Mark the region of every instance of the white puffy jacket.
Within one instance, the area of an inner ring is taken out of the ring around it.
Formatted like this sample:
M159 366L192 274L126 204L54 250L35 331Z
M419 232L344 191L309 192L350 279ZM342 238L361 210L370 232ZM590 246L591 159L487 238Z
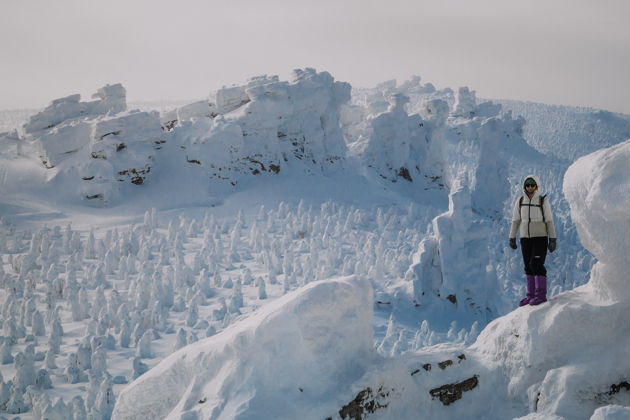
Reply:
M543 237L556 238L556 235L551 208L547 196L543 201L542 209L540 205L541 197L541 186L540 179L535 175L530 174L526 176L521 184L523 190L525 179L532 178L535 180L538 187L534 195L530 198L525 194L518 197L514 203L511 228L509 238L515 238L520 226L520 237L524 238Z

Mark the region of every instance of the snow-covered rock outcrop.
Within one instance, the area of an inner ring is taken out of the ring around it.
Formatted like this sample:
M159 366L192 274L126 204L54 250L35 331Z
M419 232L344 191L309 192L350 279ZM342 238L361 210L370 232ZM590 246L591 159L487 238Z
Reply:
M615 403L625 405L630 404L629 385L630 361L627 356L627 350L630 346L629 332L630 296L628 285L627 257L630 246L630 221L627 216L630 205L630 178L627 172L627 166L630 159L630 140L613 147L582 157L569 168L564 179L564 190L583 245L599 260L592 270L590 283L550 299L549 303L534 307L526 306L492 322L480 335L473 349L496 363L496 369L504 374L508 381L508 395L517 400L528 400L530 410L550 416L555 415L570 419L586 419L599 406Z
M228 419L253 418L264 413L264 417L277 419L324 418L334 405L339 389L344 389L362 375L375 356L372 345L371 321L373 296L369 282L349 277L312 283L265 306L249 317L221 333L183 348L165 359L122 391L118 399L113 415L114 420L157 418L180 419Z
M244 85L223 88L211 94L209 99L192 103L161 115L155 111L127 111L125 89L119 84L105 86L97 91L94 101L82 102L78 94L55 100L45 109L32 117L24 126L21 136L16 132L0 134L0 142L17 144L17 154L24 139L49 171L46 175L47 182L57 183L61 190L78 192L85 203L116 204L121 198L132 196L134 187L128 184L142 185L158 172L160 181L168 180L174 188L187 189L193 176L206 181L193 183L217 194L221 188L227 191L247 179L264 172L276 174L288 167L298 167L308 173L328 173L343 167L347 150L339 122L341 105L350 100L350 84L336 81L329 73L308 68L294 71L291 81L280 81L277 76L261 76L253 78Z
M307 68L303 70L295 70L290 81L280 81L277 76L262 76L251 79L247 84L222 89L211 95L209 103L210 118L181 118L185 110L178 109L179 120L171 122L176 143L184 149L187 161L196 165L212 179L224 180L234 185L247 178L264 172L279 173L286 165L303 167L307 172L333 171L340 167L346 155L346 147L339 122L341 105L350 100L350 84L336 81L328 72L317 73L314 69Z
M353 105L344 107L341 122L352 152L360 157L369 168L380 177L393 182L404 180L415 183L424 190L437 188L450 191L463 181L468 182L473 207L476 212L491 217L496 217L503 211L503 200L496 197L507 197L509 192L508 178L511 161L541 159L541 155L527 145L522 136L524 118L513 118L511 112L502 112L501 106L490 102L477 102L475 92L463 87L455 93L450 89L437 90L430 84L422 85L418 76L397 86L395 81L382 84L371 90L363 90L355 93Z
M103 86L92 96L98 100L81 103L79 94L55 100L45 109L32 117L23 127L24 139L39 149L39 156L45 166L53 171L49 179L64 189L79 190L82 198L105 203L115 200L123 188L118 182L142 184L150 171L156 149L164 142L158 112L126 111L126 92L121 84Z

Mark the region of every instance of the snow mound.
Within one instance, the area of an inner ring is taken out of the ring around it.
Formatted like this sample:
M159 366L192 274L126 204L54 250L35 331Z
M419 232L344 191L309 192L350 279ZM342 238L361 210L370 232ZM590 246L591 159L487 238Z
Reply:
M625 407L617 405L611 405L604 407L598 408L591 417L590 420L624 420L630 418L630 407Z
M628 219L628 210L630 206L630 178L627 171L630 160L630 140L607 149L604 149L579 159L567 171L564 182L564 190L571 207L571 212L584 246L603 264L621 265L627 261L628 249L630 245L630 219Z
M630 303L626 257L630 244L630 222L627 218L630 193L630 178L627 171L627 163L630 159L630 140L616 146L593 153L578 160L567 171L564 180L564 190L582 242L600 261L593 267L590 283L550 299L549 303L534 307L523 307L491 323L481 334L473 347L501 367L508 381L508 393L517 400L527 395L531 411L562 416L568 419L586 418L599 406L610 404L630 405L630 395L626 392L630 362L627 357Z
M369 282L350 277L312 283L269 304L224 332L186 347L171 355L122 391L113 412L113 419L179 418L230 419L254 418L255 414L265 413L265 417L277 419L324 418L328 401L335 398L336 391L347 386L363 374L373 355L371 326L372 310L372 290Z

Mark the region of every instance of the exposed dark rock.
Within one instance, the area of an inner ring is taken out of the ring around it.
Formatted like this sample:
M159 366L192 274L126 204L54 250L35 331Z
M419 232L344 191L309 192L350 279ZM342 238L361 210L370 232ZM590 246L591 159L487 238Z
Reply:
M104 153L102 152L92 152L91 155L92 158L97 159L102 159L106 160L106 157Z
M456 304L457 304L457 300L456 295L450 294L452 295L448 295L446 299L450 301L451 303Z
M414 370L411 374L411 376L413 376L421 371L419 370L421 369L418 369Z
M188 163L192 163L196 164L201 165L201 162L199 160L195 159L189 159L187 155L186 158L186 159Z
M404 167L401 167L398 172L397 175L410 182L414 181L413 180L410 174L408 169Z
M132 176L131 183L132 183L136 185L142 185L144 181L144 178L139 176L134 176L133 178Z
M162 130L167 131L172 131L177 123L178 123L178 121L177 119L166 122L162 127Z
M40 156L40 158L43 164L47 169L51 169L55 167L54 165L50 164L46 156Z
M102 199L103 197L103 195L99 193L99 194L90 195L86 195L86 199Z
M82 177L82 180L90 180L94 179L94 176L91 176L87 177Z
M118 135L122 132L119 130L117 131L111 132L104 134L101 136L100 136L99 140L101 140L106 137L110 135Z
M253 158L249 157L247 159L251 162L255 164L261 165L260 166L260 170L265 171L267 171L267 169L263 163Z
M457 358L461 361L458 363L460 363L464 360L466 360L466 358L465 354L460 354L462 355L458 355Z
M394 390L385 391L381 385L375 395L370 387L360 391L354 400L342 408L339 413L342 419L362 420L364 415L369 413L373 413L378 409L387 407L389 404L383 403L383 399L389 396L390 392Z
M427 371L431 371L432 367L432 365L428 363L426 364L425 364L421 367Z
M626 381L619 382L621 383L611 385L609 390L608 395L613 395L618 393L623 389L627 390L625 391L630 391L630 384Z
M438 365L442 370L446 369L446 367L453 365L453 361L451 360L444 360L446 361L439 362Z
M429 392L433 399L438 398L444 405L448 405L462 398L463 393L471 390L478 386L479 382L478 374L461 382L446 385L430 390Z
M280 172L280 167L279 165L271 164L270 163L269 168L270 170L277 174L278 173Z
M123 150L127 148L126 144L122 143L118 144L117 143L116 150L118 152Z

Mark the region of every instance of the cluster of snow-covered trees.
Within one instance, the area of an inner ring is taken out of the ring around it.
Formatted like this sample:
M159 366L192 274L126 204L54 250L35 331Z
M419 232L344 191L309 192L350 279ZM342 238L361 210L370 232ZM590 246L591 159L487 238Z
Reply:
M107 418L113 406L115 386L129 382L144 373L151 361L225 328L243 313L251 312L268 298L274 298L310 282L338 275L357 274L383 286L404 277L420 235L416 221L418 209L378 208L373 212L328 202L316 210L302 202L293 207L281 202L277 208L267 209L261 206L257 213L246 218L241 211L234 220L218 220L207 214L202 218L176 218L160 225L155 210L145 213L144 223L118 230L79 232L70 226L39 229L33 232L15 230L5 222L2 226L0 248L0 284L3 296L0 362L15 376L4 375L0 397L0 408L11 413L19 413L32 409L38 418L82 418L86 413L96 418ZM72 401L49 401L45 390L63 383L71 385L80 399ZM388 331L381 347L390 353L389 342L394 331ZM155 340L166 342L156 351ZM397 352L409 346L399 344ZM386 293L386 287L377 286Z

